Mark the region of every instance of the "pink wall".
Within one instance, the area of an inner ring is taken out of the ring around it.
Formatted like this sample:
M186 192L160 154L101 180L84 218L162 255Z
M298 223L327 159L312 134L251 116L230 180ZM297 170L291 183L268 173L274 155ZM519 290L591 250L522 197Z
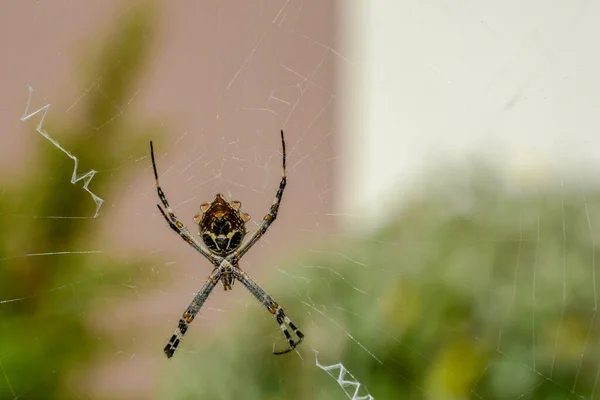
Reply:
M272 272L264 269L287 257L283 250L299 249L335 229L332 205L335 188L332 172L337 155L334 148L335 72L336 63L335 2L316 0L294 1L177 1L159 2L159 32L148 69L137 85L137 91L127 104L114 104L114 118L133 118L162 128L166 135L155 138L161 182L179 216L189 224L200 203L211 200L217 191L240 200L255 222L260 220L270 205L280 178L280 155L279 128L285 129L288 147L289 183L278 219L263 242L248 254L243 265L258 281L273 280ZM123 173L118 183L119 192L109 194L95 193L105 200L99 217L90 221L100 232L94 242L82 244L86 250L101 249L105 257L137 253L156 260L156 267L165 281L158 291L145 290L144 285L131 290L131 300L109 313L89 316L99 329L122 335L122 354L107 355L105 363L83 378L83 389L125 398L148 398L153 386L148 374L157 373L163 363L161 349L153 346L167 339L183 309L208 272L208 265L169 230L157 211L147 145L135 151L128 162L113 167ZM27 86L33 87L32 110L51 102L47 121L79 120L79 103L88 91L102 90L102 75L91 88L81 86L90 53L93 57L117 20L131 7L128 2L55 0L51 1L22 0L3 7L0 17L0 92L3 100L0 115L0 169L3 180L14 180L34 167L44 174L44 167L36 163L35 153L60 151L33 130L39 120L20 121L28 97ZM254 302L241 290L225 294L219 288L205 318L226 322L217 306L233 311ZM34 217L25 203L20 210L0 211L17 219ZM61 131L48 131L57 141L69 143ZM101 135L104 127L91 127L81 134ZM139 315L132 332L127 329L132 311ZM69 184L70 176L47 176ZM136 328L151 328L142 336ZM91 200L88 216L95 214Z

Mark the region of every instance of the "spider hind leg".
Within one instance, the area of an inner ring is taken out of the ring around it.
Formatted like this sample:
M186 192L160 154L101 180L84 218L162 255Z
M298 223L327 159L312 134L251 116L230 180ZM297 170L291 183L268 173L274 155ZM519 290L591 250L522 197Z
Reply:
M272 353L276 355L280 355L288 353L295 349L298 345L302 343L304 335L293 323L290 318L286 316L282 308L279 305L276 312L274 315L281 329L289 344L289 348L285 350ZM298 338L297 342L293 340L289 331L286 324L292 329Z
M290 347L284 351L274 352L276 355L288 353L293 350L302 342L304 335L286 315L282 307L269 295L244 272L238 267L234 266L232 271L235 278L241 282L256 299L260 301L265 308L272 314L284 335ZM289 331L288 326L292 329L298 338L297 342L293 340Z
M189 327L189 323L185 320L182 317L179 321L177 328L170 339L167 345L165 346L164 351L168 358L172 357L182 339Z

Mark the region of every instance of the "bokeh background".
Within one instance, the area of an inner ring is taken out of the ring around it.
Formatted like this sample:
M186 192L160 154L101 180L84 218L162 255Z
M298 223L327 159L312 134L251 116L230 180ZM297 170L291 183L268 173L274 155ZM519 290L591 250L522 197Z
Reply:
M285 0L277 1L56 1L7 2L0 5L1 92L0 133L0 399L600 399L597 241L600 216L597 149L598 57L593 50L600 19L600 6L590 1L549 4L539 1L486 3ZM210 272L207 262L168 228L158 210L147 142L154 141L161 183L177 215L194 231L192 216L218 192L242 201L252 230L270 205L279 183L281 157L279 130L284 128L288 147L289 181L277 221L240 265L278 301L307 337L295 353L271 355L286 344L272 317L239 284L226 294L218 285L171 361L161 353L182 312Z

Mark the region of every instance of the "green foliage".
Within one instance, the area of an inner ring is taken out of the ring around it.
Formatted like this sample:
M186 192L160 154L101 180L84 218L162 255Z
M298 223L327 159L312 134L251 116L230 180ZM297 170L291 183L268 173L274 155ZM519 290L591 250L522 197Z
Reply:
M534 399L590 398L596 384L600 358L599 321L596 317L595 262L594 221L600 213L600 193L594 188L571 190L507 193L493 177L482 175L465 185L453 183L410 202L399 217L374 235L325 244L322 252L314 252L284 269L293 277L282 287L286 278L276 277L278 282L264 285L306 334L306 341L299 347L303 360L293 353L277 357L269 354L274 337L276 346L284 346L272 318L258 305L239 311L243 315L218 338L206 338L200 344L185 342L191 352L182 351L170 362L161 397L179 399L327 399L344 397L336 381L315 365L315 348L321 364L343 363L376 399L512 399L522 397Z
M86 324L85 317L101 287L134 278L136 266L121 259L110 259L106 256L72 255L26 256L32 254L90 249L102 218L90 219L96 207L88 193L82 190L83 180L74 185L69 184L74 162L34 130L40 118L40 114L22 123L30 126L36 148L36 163L27 177L11 187L6 188L1 203L0 238L0 399L57 399L80 398L67 383L75 369L91 361L105 348ZM148 136L132 139L131 133L149 129L127 121L118 111L124 107L132 96L143 66L148 59L151 41L155 27L155 11L146 3L132 8L121 19L113 34L102 43L103 48L89 64L82 87L91 88L76 106L80 114L76 120L50 122L60 117L50 110L42 127L80 159L78 174L93 169L99 171L90 183L90 190L108 200L121 173L117 170L105 173L110 167L131 162L126 158L139 152L132 149L146 148ZM29 112L40 108L34 94ZM109 267L119 264L124 267L117 269Z

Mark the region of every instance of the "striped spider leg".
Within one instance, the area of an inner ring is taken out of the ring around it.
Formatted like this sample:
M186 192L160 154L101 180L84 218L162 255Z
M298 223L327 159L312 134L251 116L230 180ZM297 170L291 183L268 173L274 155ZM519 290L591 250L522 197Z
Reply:
M283 157L282 178L278 190L268 213L264 217L257 229L248 240L244 243L228 258L231 259L235 258L239 260L261 237L275 220L277 216L283 193L287 183L286 164L286 150L283 130L281 130L282 151Z
M283 309L270 295L266 293L264 289L250 278L247 273L235 266L233 268L233 274L235 278L239 280L258 301L262 303L265 308L273 315L279 325L289 344L289 348L283 351L273 352L277 355L285 354L293 350L302 342L304 335L293 323L289 317L285 314ZM288 325L294 332L298 338L297 342L293 340L287 328Z
M164 349L164 352L168 358L172 357L179 344L189 327L191 323L218 282L222 275L221 268L216 268L210 275L205 283L196 294L178 322L178 326L173 333L173 335Z
M166 211L159 205L157 203L157 206L163 216L171 228L176 232L195 249L207 259L217 267L222 258L215 255L202 247L189 231L188 229L175 215L167 200L166 196L160 186L158 176L155 160L152 141L150 142L151 156L155 179L158 196Z

